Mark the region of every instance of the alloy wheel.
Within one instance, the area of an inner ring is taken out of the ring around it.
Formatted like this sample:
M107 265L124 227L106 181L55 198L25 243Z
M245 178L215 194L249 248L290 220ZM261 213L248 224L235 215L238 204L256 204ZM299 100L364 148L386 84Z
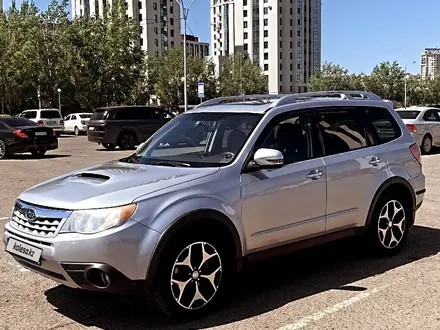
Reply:
M381 243L385 248L390 249L397 247L404 237L406 229L406 218L405 209L399 201L395 200L391 200L384 205L380 213L378 224L378 231L379 239Z
M0 141L0 159L5 157L6 155L6 146L4 142L2 141Z
M423 141L423 149L425 153L429 153L429 151L430 151L432 147L432 143L430 138L429 137L425 137Z
M120 146L125 149L129 149L134 148L136 144L135 137L131 134L127 133L122 135L120 141Z
M222 264L220 256L218 252L211 244L204 242L195 242L184 248L177 257L172 268L171 279L171 289L173 297L178 304L185 309L190 310L197 310L207 305L215 296L219 288L222 278Z

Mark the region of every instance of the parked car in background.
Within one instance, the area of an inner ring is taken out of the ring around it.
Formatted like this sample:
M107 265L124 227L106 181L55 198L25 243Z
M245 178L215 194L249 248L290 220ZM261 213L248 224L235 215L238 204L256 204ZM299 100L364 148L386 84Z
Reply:
M148 138L171 119L175 117L174 115L162 108L150 106L118 106L114 107L97 108L92 117L87 123L88 129L87 133L89 141L101 144L107 149L112 150L119 146L120 149L133 149Z
M55 131L58 137L64 130L64 121L63 117L61 113L58 109L53 108L49 109L31 109L23 111L19 116L33 121L39 125L51 128Z
M74 133L75 135L79 135L82 133L87 133L87 123L93 115L93 113L72 113L74 114L70 114L65 118L64 123L64 132L67 133Z
M45 154L47 150L53 150L58 148L58 140L55 131L48 127L43 127L30 120L24 118L0 117L0 159L2 159L17 153L25 153L30 152L35 157L41 157Z
M423 107L411 106L413 107L401 108L396 109L396 111L406 125L406 126L413 136L416 142L420 147L422 152L428 155L431 151L433 146L440 146L440 117L439 113L440 109L432 107Z

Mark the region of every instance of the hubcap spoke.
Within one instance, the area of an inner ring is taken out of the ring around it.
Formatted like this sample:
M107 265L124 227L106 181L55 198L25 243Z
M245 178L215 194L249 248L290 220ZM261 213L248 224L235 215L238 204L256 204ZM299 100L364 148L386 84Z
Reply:
M171 290L175 300L181 307L192 310L201 308L210 302L217 292L221 282L222 266L220 256L215 248L211 244L204 242L196 242L189 245L180 252L174 264L171 275Z
M400 202L396 200L392 200L385 204L380 213L378 224L378 233L379 239L381 243L385 248L390 249L394 248L399 245L404 236L406 228L406 223L405 210Z

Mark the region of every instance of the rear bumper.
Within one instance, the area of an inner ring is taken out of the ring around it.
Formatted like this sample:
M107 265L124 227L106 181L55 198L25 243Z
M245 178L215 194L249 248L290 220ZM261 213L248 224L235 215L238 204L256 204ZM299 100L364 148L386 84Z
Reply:
M88 141L101 144L105 143L112 144L116 144L116 141L106 134L106 132L92 131L87 131L87 133Z
M8 146L8 151L12 153L23 153L30 152L34 150L42 149L47 150L54 150L58 148L58 143L57 139L55 139L50 141L42 143L36 143L32 141L24 141L16 143L12 145Z

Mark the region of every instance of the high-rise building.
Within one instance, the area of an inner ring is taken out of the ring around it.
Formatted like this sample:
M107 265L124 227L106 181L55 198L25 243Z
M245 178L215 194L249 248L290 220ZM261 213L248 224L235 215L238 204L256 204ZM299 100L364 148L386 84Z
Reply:
M4 10L3 9L3 0L0 0L0 11Z
M142 0L126 0L125 3L128 17L133 18L139 26L139 43L143 50L151 54L159 55L164 53L168 48L181 45L180 18L180 7L176 0L166 1L162 0L158 1ZM112 4L112 0L72 0L72 17L91 16L102 16L104 9Z
M187 49L190 55L196 57L202 58L202 59L208 56L209 56L209 43L201 42L197 36L187 34L186 37L186 43ZM182 33L181 38L182 42L182 46L183 46L183 42L184 36Z
M425 48L421 56L421 79L434 79L434 77L440 73L440 48Z
M270 93L278 93L301 92L306 91L310 77L319 67L321 60L321 0L285 0L281 1L273 0L211 0L211 52L216 63L221 63L225 56L240 52L247 53L249 57L254 63L258 63L268 77L268 87Z

